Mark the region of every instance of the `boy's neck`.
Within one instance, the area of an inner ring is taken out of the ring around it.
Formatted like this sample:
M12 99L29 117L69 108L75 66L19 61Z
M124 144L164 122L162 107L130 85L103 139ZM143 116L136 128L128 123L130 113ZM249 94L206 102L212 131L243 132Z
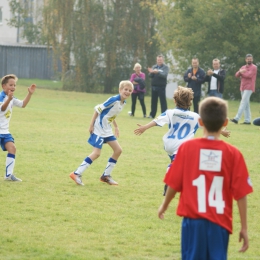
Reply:
M221 128L218 132L210 132L204 127L203 139L204 138L206 138L212 140L216 140L220 139L220 135L222 130Z

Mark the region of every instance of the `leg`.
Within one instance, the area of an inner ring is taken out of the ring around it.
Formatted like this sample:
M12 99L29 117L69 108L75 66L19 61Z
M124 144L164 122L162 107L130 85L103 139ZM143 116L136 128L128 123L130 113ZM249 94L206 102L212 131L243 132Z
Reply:
M247 100L244 112L244 122L247 123L251 123L251 117L250 102L250 98L252 93L253 92L249 90L245 90L244 93L245 97L246 95L246 100Z
M104 182L110 185L118 185L118 183L112 179L111 173L116 164L118 159L122 152L122 149L119 144L117 140L113 140L115 141L110 141L106 143L113 149L113 153L111 157L109 159L104 172L100 178L100 181Z
M195 96L193 100L193 102L194 112L199 113L198 109L198 105L200 101L200 96Z
M144 102L144 98L145 94L143 92L138 94L139 96L138 97L142 108L143 116L146 117L146 107Z
M151 109L150 116L153 118L155 118L155 116L157 112L158 96L158 91L157 89L159 88L155 87L152 87L151 105Z
M159 94L161 109L161 113L164 113L167 109L167 105L166 94L165 89L167 88L160 88L159 90Z
M246 91L241 91L241 100L237 114L234 118L237 122L240 118L241 118L242 114L245 110L246 106L248 105L250 101L250 97L252 93L252 91L250 90L244 90ZM247 118L247 120L250 120L250 118ZM247 116L249 116L248 113ZM246 121L246 118L245 119Z
M139 93L132 93L131 97L132 101L131 112L132 112L132 116L134 116L135 112L136 102L138 94Z

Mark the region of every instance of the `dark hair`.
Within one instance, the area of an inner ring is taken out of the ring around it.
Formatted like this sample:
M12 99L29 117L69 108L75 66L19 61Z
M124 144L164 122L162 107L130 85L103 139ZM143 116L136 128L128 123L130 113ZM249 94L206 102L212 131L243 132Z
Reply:
M228 106L226 101L217 97L207 97L200 103L199 108L199 113L202 121L206 129L210 132L218 132L222 127L224 123L227 118L227 110Z
M253 55L252 54L248 54L247 53L246 58L249 57L253 57Z
M19 79L15 76L17 75L11 74L7 74L9 75L4 76L1 81L2 86L3 85L8 83L9 79L14 79L16 81Z

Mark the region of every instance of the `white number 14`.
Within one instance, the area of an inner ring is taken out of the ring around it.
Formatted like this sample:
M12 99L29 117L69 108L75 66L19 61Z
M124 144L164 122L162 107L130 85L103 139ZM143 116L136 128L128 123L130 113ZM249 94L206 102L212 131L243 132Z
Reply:
M219 214L223 214L224 212L225 203L223 200L222 190L223 188L223 183L224 177L219 176L215 176L213 179L209 192L208 197L208 203L210 207L215 207L216 209L216 213ZM199 177L192 182L193 186L197 186L197 194L198 206L198 210L201 214L206 212L206 188L205 175L200 175Z

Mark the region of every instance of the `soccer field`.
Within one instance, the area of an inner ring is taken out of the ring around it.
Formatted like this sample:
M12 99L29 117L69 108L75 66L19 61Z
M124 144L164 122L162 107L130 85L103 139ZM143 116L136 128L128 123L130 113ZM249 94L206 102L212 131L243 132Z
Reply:
M89 124L96 104L104 102L110 95L93 94L37 89L26 109L14 108L9 130L14 137L17 150L16 157L15 174L24 181L20 183L4 182L6 152L1 152L0 207L0 260L32 259L83 260L111 260L115 259L132 260L165 260L180 259L180 237L181 219L175 213L179 195L173 201L163 221L158 219L157 210L162 201L163 179L169 160L163 149L162 136L167 130L167 126L162 128L154 127L140 136L135 136L133 132L138 124L146 124L150 120L142 118L141 106L137 102L136 117L127 116L131 106L131 99L127 100L127 105L116 120L120 130L119 142L124 151L112 173L113 177L120 185L111 186L98 181L112 152L106 144L102 150L101 157L92 164L84 173L82 179L86 186L77 186L69 177L69 173L73 171L92 150L91 146L87 144ZM250 241L249 250L245 254L237 253L241 246L238 239L240 225L236 203L234 201L234 232L229 241L229 259L260 259L259 236L260 156L259 142L260 132L259 127L229 123L228 128L231 132L231 138L221 138L238 147L245 157L255 192L248 196L248 232ZM14 96L20 99L24 99L28 88L18 85ZM232 100L229 104L229 117L235 117L239 102ZM251 103L252 118L259 117L260 105L256 103ZM150 112L150 97L146 97L147 112ZM168 99L168 107L173 107L173 101ZM202 136L202 130L198 129L196 136Z

